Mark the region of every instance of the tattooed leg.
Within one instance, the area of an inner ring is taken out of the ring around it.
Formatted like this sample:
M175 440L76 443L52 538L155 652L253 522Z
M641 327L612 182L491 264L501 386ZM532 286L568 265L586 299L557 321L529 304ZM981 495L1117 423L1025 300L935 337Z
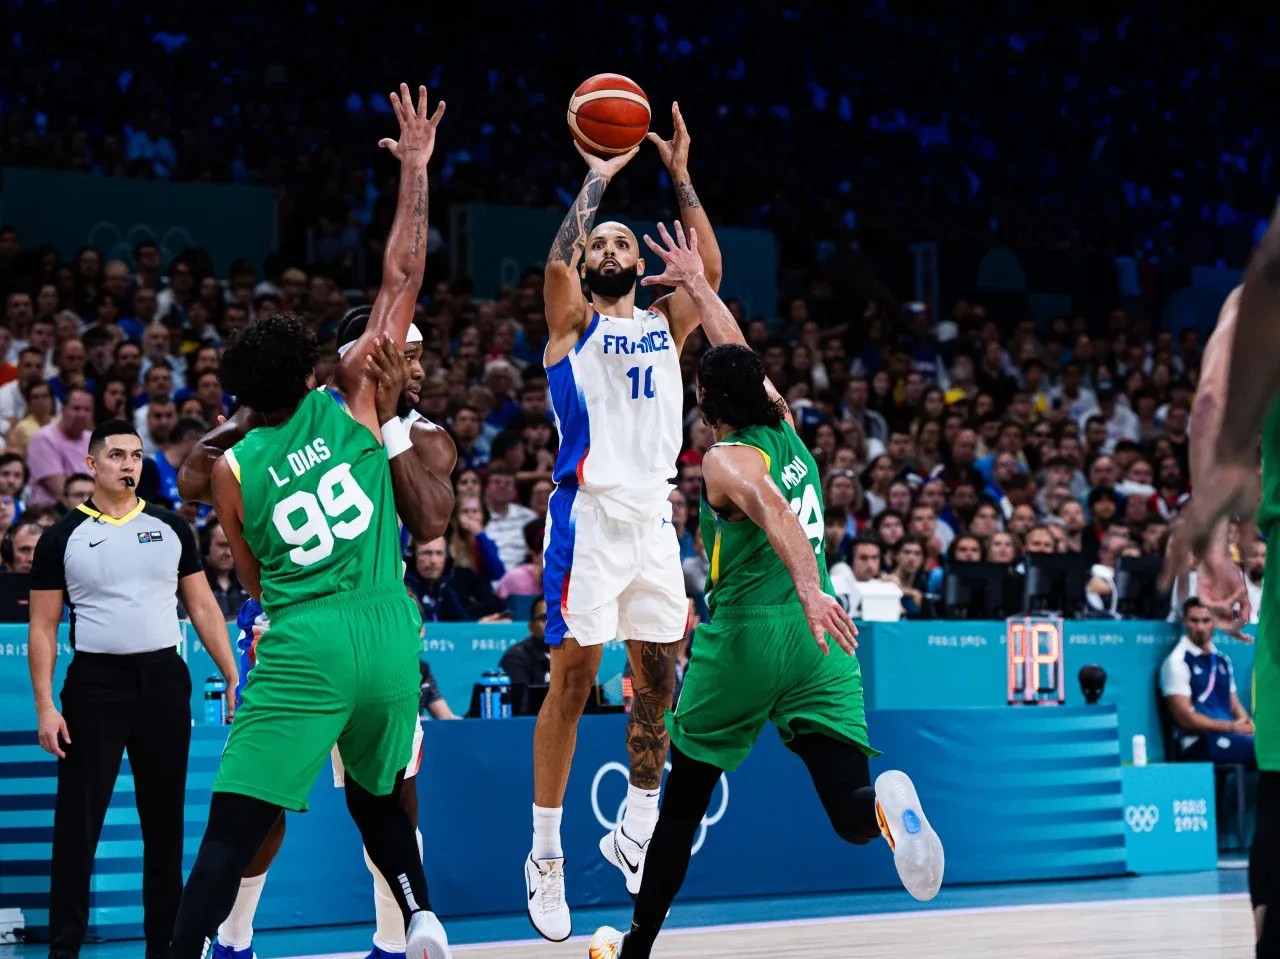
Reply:
M632 667L634 693L627 734L627 744L630 761L630 783L639 789L657 790L661 782L668 746L668 737L665 725L664 710L671 708L674 689L674 663L681 647L680 642L658 643L632 641L628 644L628 656Z

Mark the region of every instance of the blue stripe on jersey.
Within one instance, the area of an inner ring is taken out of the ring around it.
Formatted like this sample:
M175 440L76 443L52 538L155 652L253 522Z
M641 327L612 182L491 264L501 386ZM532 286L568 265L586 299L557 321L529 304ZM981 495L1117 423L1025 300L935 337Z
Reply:
M560 445L553 472L553 480L558 484L577 485L580 481L581 469L590 448L590 424L586 398L576 380L569 354L546 370L552 407L557 419L560 433ZM593 320L574 348L575 353L581 350L598 325L599 315L593 313Z
M575 531L574 507L577 495L577 486L564 486L553 491L548 504L548 523L544 563L543 584L547 618L544 641L548 646L560 646L569 631L563 615L563 606L567 601L574 549Z
M237 625L241 632L236 644L240 654L238 682L233 694L236 708L240 706L243 691L248 681L250 673L257 661L253 647L253 628L257 618L263 611L259 603L250 597L243 604L237 616Z
M347 409L348 405L346 401L345 397L339 389L332 387L327 387L324 391L330 395L341 408Z

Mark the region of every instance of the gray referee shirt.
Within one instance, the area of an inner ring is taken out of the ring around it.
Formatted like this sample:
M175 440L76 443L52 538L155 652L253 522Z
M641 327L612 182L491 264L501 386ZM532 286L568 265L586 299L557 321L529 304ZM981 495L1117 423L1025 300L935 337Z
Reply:
M139 500L137 507L119 520L100 513L90 500L65 515L39 538L30 575L31 590L62 590L70 607L70 642L77 651L112 654L142 653L177 646L181 640L176 599L178 579L202 570L198 547L189 525L174 513Z

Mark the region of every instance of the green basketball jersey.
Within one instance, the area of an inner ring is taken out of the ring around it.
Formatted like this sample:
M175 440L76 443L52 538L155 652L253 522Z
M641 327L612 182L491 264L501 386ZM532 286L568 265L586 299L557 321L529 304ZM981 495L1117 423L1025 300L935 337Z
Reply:
M726 521L709 505L704 494L700 507L700 529L710 562L706 591L708 608L713 618L719 606L772 606L793 604L799 601L791 576L769 542L765 531L750 520ZM820 472L811 454L792 427L785 422L776 427L757 426L737 431L719 444L751 447L761 454L772 479L798 517L812 545L823 589L834 596L825 558L825 529Z
M1255 745L1258 767L1266 771L1280 771L1280 552L1275 535L1280 529L1280 399L1275 399L1268 410L1262 433L1262 495L1257 520L1259 528L1273 548L1268 549L1254 662L1253 707L1256 729Z
M262 605L267 612L307 600L402 583L403 561L388 458L373 434L353 418L340 394L316 389L303 398L293 416L282 425L254 428L226 454L241 485L244 513L244 538L261 565Z

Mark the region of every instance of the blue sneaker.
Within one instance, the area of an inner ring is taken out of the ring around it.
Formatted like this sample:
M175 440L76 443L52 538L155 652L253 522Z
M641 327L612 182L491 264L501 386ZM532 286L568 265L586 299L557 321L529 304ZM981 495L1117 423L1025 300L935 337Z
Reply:
M215 939L210 955L211 959L257 959L251 942L246 949L235 949L220 942Z
M406 959L406 952L392 952L384 950L374 944L371 951L365 959Z

